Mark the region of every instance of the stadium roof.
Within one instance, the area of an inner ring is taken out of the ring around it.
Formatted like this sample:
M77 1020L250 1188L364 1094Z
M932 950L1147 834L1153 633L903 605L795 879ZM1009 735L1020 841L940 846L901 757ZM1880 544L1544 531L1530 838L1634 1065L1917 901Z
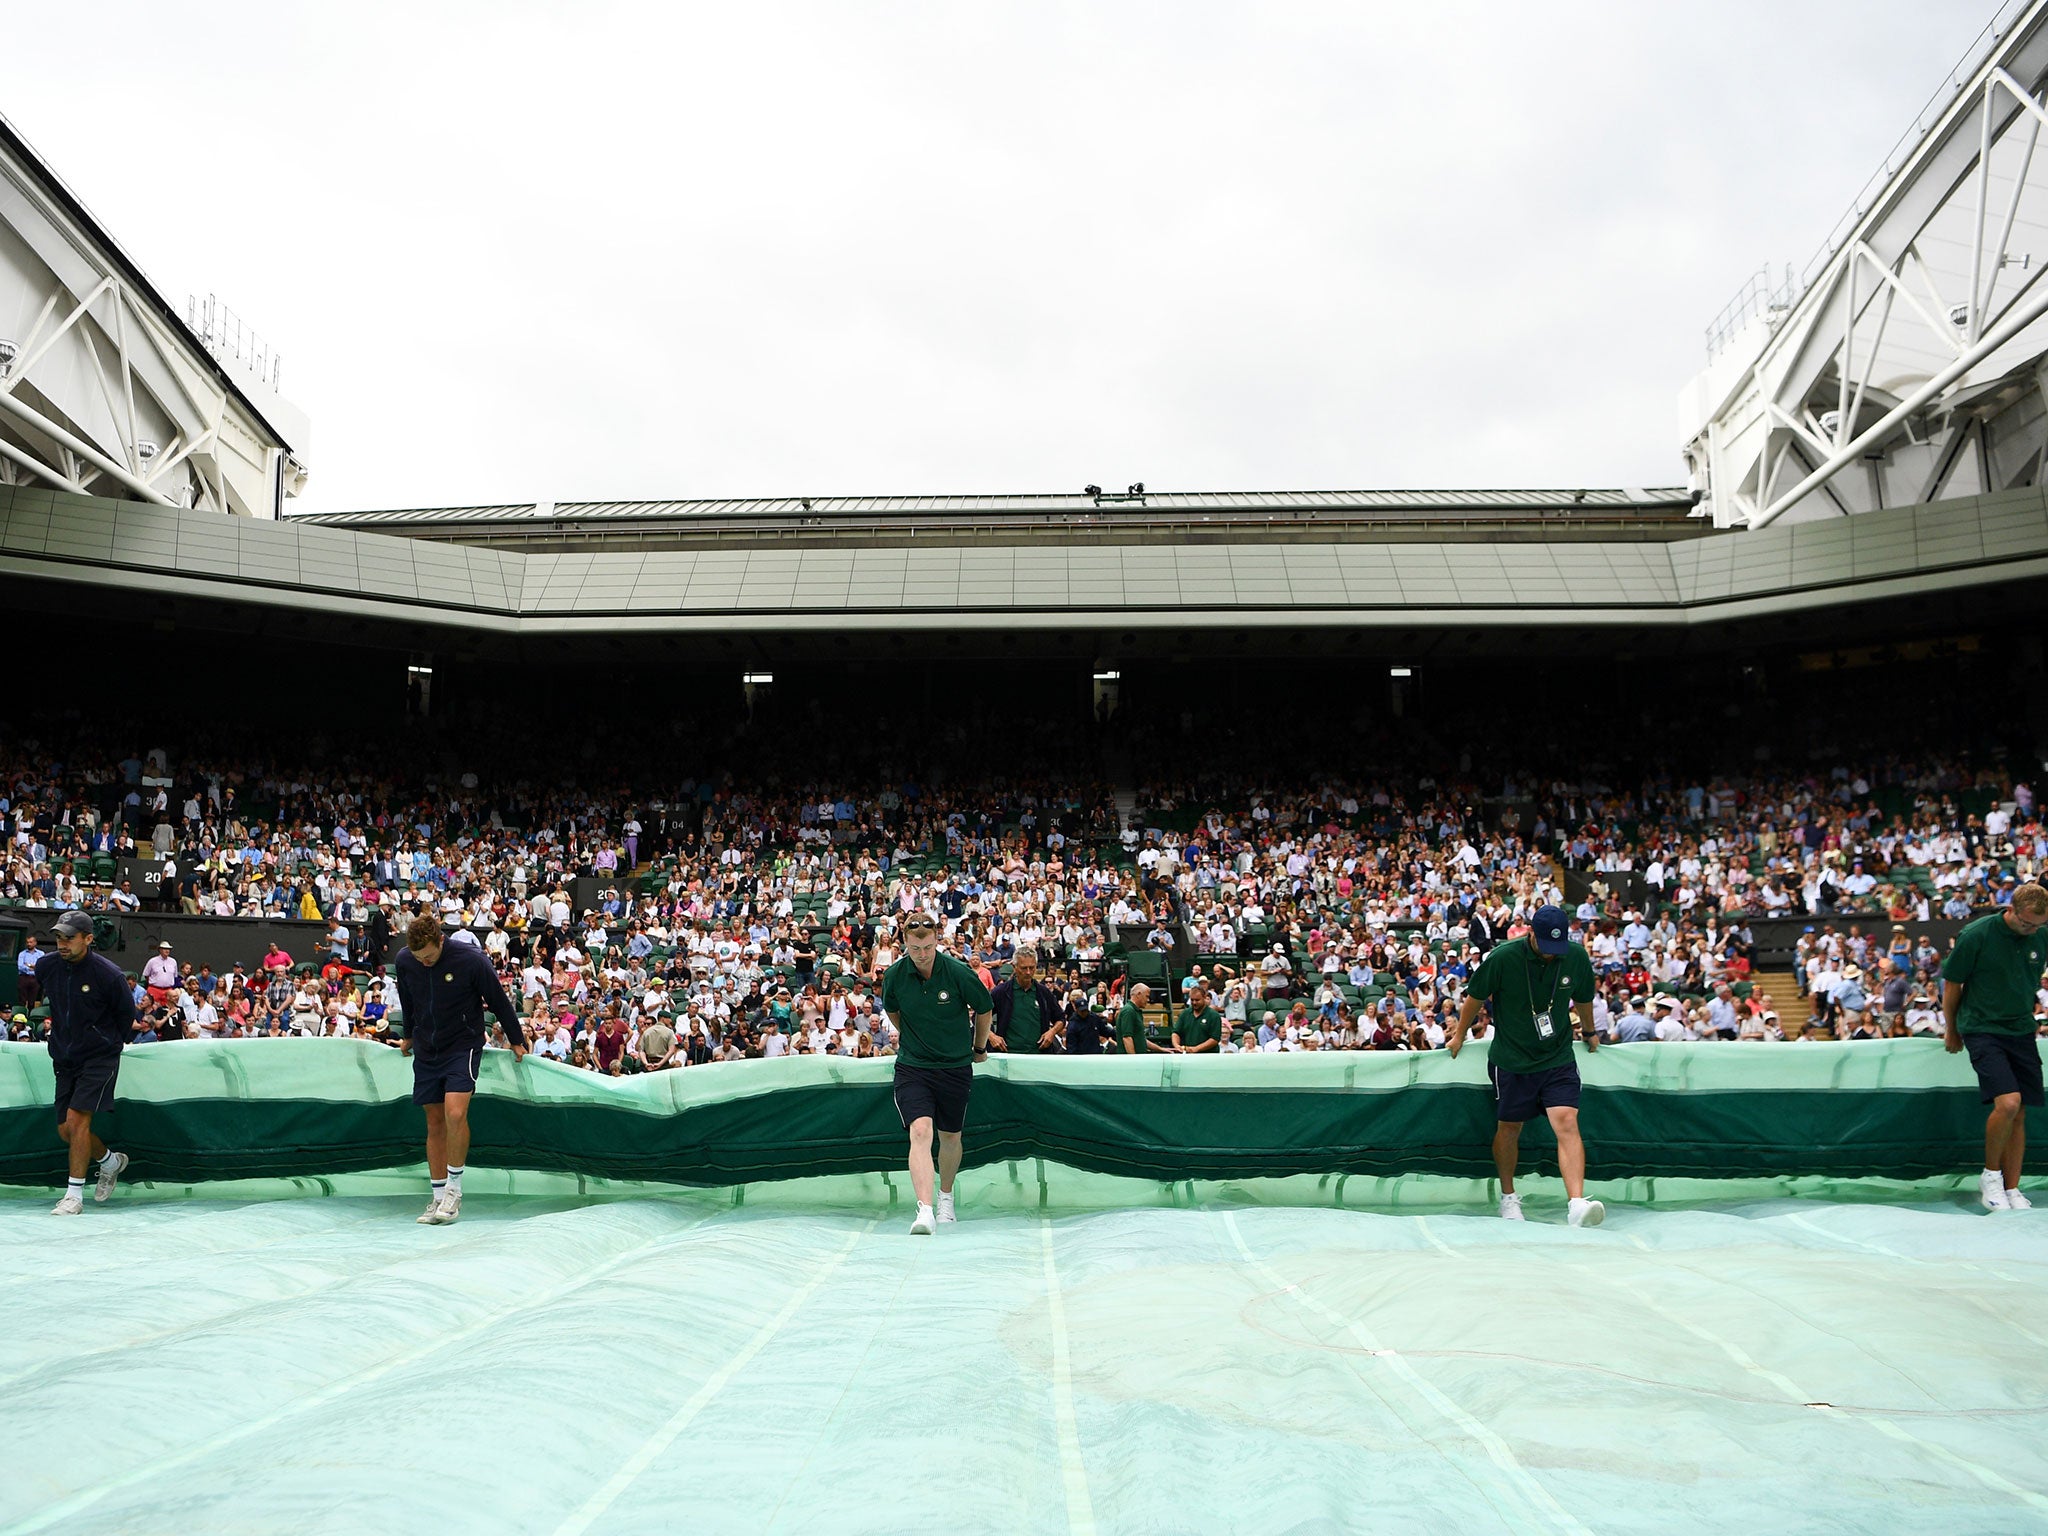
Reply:
M194 365L200 368L287 449L304 449L304 442L296 442L279 426L280 412L266 409L242 387L232 371L219 362L177 309L79 197L4 116L0 114L0 152L10 156L36 179L45 193L59 205L97 247L107 261L122 273L136 297L146 302L160 320L187 345Z
M856 546L981 545L1003 542L1103 543L1134 540L1190 543L1295 542L1336 538L1488 540L1663 540L1692 537L1706 530L1684 489L1436 490L1245 492L1148 492L1134 486L1130 491L1027 495L867 496L588 502L542 502L299 515L296 522L428 540L528 550L572 551Z
M526 503L295 515L295 520L359 528L563 520L702 519L857 514L899 515L1032 513L1085 514L1133 509L1234 513L1256 512L1379 511L1438 514L1569 513L1593 510L1654 511L1691 506L1691 496L1684 488L1626 489L1375 490L913 495Z

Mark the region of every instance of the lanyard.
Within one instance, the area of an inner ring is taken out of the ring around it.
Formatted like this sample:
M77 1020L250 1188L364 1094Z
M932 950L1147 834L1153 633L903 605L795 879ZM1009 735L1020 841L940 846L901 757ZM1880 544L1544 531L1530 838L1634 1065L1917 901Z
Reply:
M1558 988L1562 978L1562 964L1561 960L1550 965L1552 973L1551 989L1544 1013L1548 1014L1553 1012ZM1524 981L1532 1018L1536 1015L1533 996L1533 984L1525 961Z

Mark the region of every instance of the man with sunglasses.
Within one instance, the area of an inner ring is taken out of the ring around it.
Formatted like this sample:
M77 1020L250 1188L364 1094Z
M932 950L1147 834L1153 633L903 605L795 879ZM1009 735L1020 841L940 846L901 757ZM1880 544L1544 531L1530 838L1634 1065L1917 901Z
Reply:
M2033 1204L2020 1190L2026 1140L2025 1107L2043 1105L2043 1075L2034 1016L2037 993L2048 965L2048 889L2032 882L2018 888L2005 910L1972 920L1958 935L1942 968L1946 1050L1953 1054L1967 1048L1979 1082L1982 1102L1989 1104L1980 1197L1986 1210L2026 1210Z
M985 1061L993 1024L992 995L971 965L938 949L937 921L927 913L913 911L902 922L906 953L888 968L881 987L882 1004L900 1043L894 1070L894 1100L911 1139L908 1164L917 1206L911 1234L932 1235L937 1224L954 1222L953 1183L963 1157L962 1131L973 1080L973 1063ZM934 1202L933 1132L937 1131L937 1198Z

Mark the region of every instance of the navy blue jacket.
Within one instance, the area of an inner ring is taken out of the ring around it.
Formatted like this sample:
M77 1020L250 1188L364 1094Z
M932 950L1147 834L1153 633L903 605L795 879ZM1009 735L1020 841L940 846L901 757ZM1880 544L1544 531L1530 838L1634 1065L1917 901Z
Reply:
M52 1011L48 1045L53 1062L72 1063L118 1054L132 1038L135 1010L131 986L119 966L103 955L91 950L75 965L51 950L37 964L35 976Z
M402 951L394 963L404 1027L416 1054L433 1057L480 1048L486 1040L485 1008L497 1016L512 1044L526 1044L522 1023L482 948L450 937L444 944L439 959L430 969L409 949Z

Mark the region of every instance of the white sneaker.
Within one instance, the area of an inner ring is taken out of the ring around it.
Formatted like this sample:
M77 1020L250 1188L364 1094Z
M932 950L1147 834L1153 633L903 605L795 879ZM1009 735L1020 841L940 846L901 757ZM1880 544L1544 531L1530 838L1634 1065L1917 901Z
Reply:
M51 1210L51 1214L60 1215L76 1215L82 1213L83 1206L80 1196L67 1192Z
M953 1223L957 1221L953 1195L941 1191L937 1198L936 1219L939 1223Z
M1526 1219L1523 1212L1520 1194L1511 1192L1502 1194L1499 1203L1499 1214L1501 1218L1516 1221L1522 1221Z
M935 1232L936 1220L932 1207L920 1204L910 1229L911 1235L931 1235Z
M1980 1194L1982 1203L1985 1208L1993 1211L2011 1209L2011 1204L2004 1186L2002 1174L1995 1171L1987 1171L1980 1174Z
M119 1175L130 1164L127 1154L115 1151L102 1161L94 1192L95 1202L106 1202L114 1192Z
M440 1203L440 1224L451 1224L458 1220L461 1212L462 1196L458 1193L443 1194Z
M429 1203L425 1210L416 1220L417 1224L430 1225L443 1224L450 1219L446 1212L448 1196L437 1194L430 1197Z
M2003 1191L2008 1209L2020 1210L2032 1208L2033 1202L2017 1187L2010 1187Z
M1571 1227L1598 1226L1604 1221L1604 1205L1601 1201L1577 1197L1569 1202L1568 1213L1568 1223Z

